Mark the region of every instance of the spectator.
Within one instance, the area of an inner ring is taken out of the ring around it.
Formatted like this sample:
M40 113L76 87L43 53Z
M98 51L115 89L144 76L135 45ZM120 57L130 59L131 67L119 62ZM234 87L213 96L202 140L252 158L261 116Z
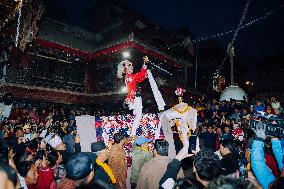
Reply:
M95 174L94 178L95 180L99 180L107 184L114 185L116 185L117 182L112 170L111 169L107 163L106 163L109 158L109 152L104 143L105 142L94 142L96 143L92 143L91 149L93 153L95 153L97 156L95 163Z
M280 103L276 98L277 97L272 96L274 97L271 97L271 104L272 108L276 111L274 112L279 115L280 114L283 112L283 109Z
M63 158L63 164L67 164L66 163L72 154L72 153L66 151L66 146L62 141L60 137L56 135L55 135L50 139L49 144L53 148L61 153ZM78 137L77 135L75 138L75 152L77 153L81 152L80 139L79 135Z
M199 181L203 186L207 187L209 182L214 179L218 177L221 173L220 161L217 155L210 151L201 151L197 153L194 159L194 163L193 166L197 181Z
M66 164L66 174L67 172L66 178L64 178L60 181L59 182L57 186L57 189L74 189L79 186L87 184L91 182L94 176L94 164L90 158L86 155L82 153L76 153L78 154L74 154L71 156Z
M207 188L208 189L241 189L239 188L248 189L257 189L257 188L253 183L248 180L243 180L234 178L226 177L219 177L211 182Z
M208 130L205 132L201 134L200 135L200 141L203 141L204 147L210 149L214 152L216 151L216 139L217 137L216 133L213 132L213 126L208 126Z
M14 128L14 134L15 134L10 140L13 145L15 145L20 144L25 142L23 136L24 138L24 133L22 128L21 127L18 127Z
M171 160L168 156L168 151L169 145L167 141L157 139L155 142L153 155L154 153L154 158L144 164L140 172L139 178L138 180L136 189L142 189L159 188L159 182L166 171L167 167L167 166L171 161ZM184 176L182 171L180 170L177 177L179 178L183 178Z
M106 147L103 141L99 141L101 142L95 142L91 143L91 152L82 152L85 154L94 162L96 162L97 156L97 154L99 154L101 150L105 149Z
M25 141L31 141L33 138L33 134L31 132L31 126L28 124L26 124L23 128L24 133L24 137Z
M249 110L249 114L252 115L256 112L255 107L254 109L254 105L250 105Z
M9 119L0 120L0 154L0 161L5 162L5 165L10 165L15 171L18 167L20 173L24 175L22 166L29 170L33 169L27 167L27 161L35 165L37 169L38 179L32 177L27 175L27 180L19 174L22 186L26 188L44 188L53 189L66 178L66 171L65 166L69 159L74 153L80 152L80 138L68 131L71 127L71 120L66 128L67 134L58 134L58 130L68 123L64 120L74 119L75 115L66 114L62 106L55 108L50 107L44 108L45 112L40 118L48 121L47 126L41 125L34 125L34 120L29 117L30 107L40 108L36 106L28 104L20 105L15 104L13 110ZM273 137L272 141L269 137L256 137L249 127L249 120L263 121L266 117L259 120L253 109L250 113L248 103L231 101L233 102L224 103L224 107L220 102L200 99L200 103L192 102L192 107L198 106L200 110L199 115L199 129L205 132L199 135L201 138L208 133L214 133L212 130L217 128L216 132L218 136L214 145L223 156L220 155L222 167L227 167L223 171L227 178L218 178L218 187L224 187L223 183L230 181L230 187L235 187L236 179L232 180L226 176L234 176L238 177L238 172L236 168L239 158L241 161L245 157L251 162L252 166L247 165L248 175L252 173L248 170L251 167L260 183L266 188L281 188L284 174L279 175L279 171L283 166L283 147L281 150L281 142ZM192 164L191 161L182 158L177 155L176 159L169 163L166 171L164 160L168 158L157 151L158 147L154 144L154 159L150 154L146 143L135 147L136 141L133 145L133 167L140 166L136 158L143 153L148 154L150 161L145 163L145 159L141 159L141 171L138 172L137 180L137 186L132 182L132 187L139 188L140 184L149 188L158 188L155 186L149 186L160 179L153 179L158 175L161 179L162 168L165 169L165 175L172 179L173 188L182 188L186 187L199 188L198 181L202 182L203 188L216 174L212 171L212 175L208 180L201 175L206 171L198 169L198 157L194 163L194 169L197 180L192 179L195 177L177 179L177 175L180 169L180 161L183 161L182 165ZM122 145L121 140L115 140L115 144L110 149L110 154L103 143L103 149L96 148L96 143L91 144L91 148L93 152L84 152L83 154L88 156L95 168L95 180L87 185L82 181L80 188L92 187L96 188L122 185L126 185L119 180L125 180L126 172L125 156L124 151L130 153L129 145ZM266 113L273 113L273 101L276 106L281 104L272 98L271 100L259 99L267 104ZM0 185L10 183L4 188L14 187L7 177L7 174L0 170L0 174L7 179L0 181ZM236 121L236 118L226 117L236 109L241 110L240 115L241 121ZM58 121L54 123L52 119L53 113L56 109L60 110L55 117ZM203 167L215 167L207 163L207 158L204 158ZM192 176L190 170L187 166L183 166L187 174ZM123 114L123 112L118 112L112 110L113 115ZM211 142L206 142L206 146L212 146ZM281 112L276 117L282 119ZM104 115L109 115L111 112L105 112ZM37 136L42 133L43 138ZM234 158L231 154L238 154ZM228 175L228 167L231 174ZM247 178L253 182L253 178ZM245 187L242 183L239 187ZM230 147L226 142L233 145ZM82 110L85 115L86 110ZM231 141L236 139L236 143ZM17 162L17 167L13 162ZM169 174L168 169L172 171ZM233 129L232 133L229 129ZM218 149L220 145L222 149ZM161 160L156 162L157 159Z
M265 110L265 105L260 101L262 100L257 100L256 103L255 108L254 106L255 111L260 111L264 112Z
M66 151L69 153L74 153L75 151L75 144L74 127L72 126L68 126L66 129L67 134L63 137L63 142L66 146Z
M0 141L0 163L7 164L9 161L8 154L9 148L7 144L2 141Z
M61 126L60 126L58 131L58 135L62 138L67 134L67 129L68 125L69 125L67 120L65 120L67 119L63 120Z
M62 142L61 138L57 135L54 135L48 142L49 145L56 150L61 151L65 151L66 149L66 145Z
M221 175L221 167L219 157L216 155L210 150L202 150L195 155L193 166L193 170L196 176L196 180L201 183L204 187L208 186L209 182ZM173 187L176 180L178 171L180 168L180 162L185 158L193 156L193 154L188 154L188 150L189 149L183 148L177 155L175 159L168 165L167 170L163 177L162 178L159 183L162 188L165 188L165 185L170 185Z
M238 164L238 155L236 151L237 145L233 142L229 140L222 140L220 144L220 150L219 148L220 153L223 158L221 160L221 165L222 171L224 175L235 174L239 167Z
M216 143L215 141L216 145L216 150L218 151L220 147L220 142L223 135L223 132L221 126L218 126L216 129Z
M70 120L75 120L75 116L76 114L74 109L73 108L70 112L68 119L68 120L72 121Z
M235 107L234 112L230 117L230 119L236 119L234 120L238 122L239 121L241 117L240 118L240 113L238 109L236 108Z
M114 186L109 184L107 184L104 182L100 180L95 180L95 181L86 185L83 185L76 188L77 189L118 189Z
M46 122L44 126L44 129L43 127L41 132L40 130L40 134L39 136L43 138L45 138L49 135L50 131L50 129L52 125L53 120L52 117L48 116L47 118L46 116Z
M269 189L284 189L284 176L283 176L276 178L271 184L270 182Z
M10 167L10 166L6 164L0 163L0 189L16 189L18 184L17 179L17 175L14 169Z
M40 119L39 118L38 111L37 113L36 107L33 107L31 111L29 112L29 116L34 120L36 124L38 124Z
M42 150L46 149L46 143L45 139L42 138L42 137L38 137L36 138L31 141L37 149L38 150Z
M41 150L40 150L36 152L36 157L35 159L37 160L36 164L38 168L38 182L36 186L36 189L50 189L50 185L54 182L54 175L52 169L48 166L48 162L47 159L45 155L45 151Z
M149 151L149 143L153 141L144 137L139 137L137 138L135 137L132 148L132 164L130 182L131 184L131 188L136 188L137 183L140 173L142 166L152 158L152 154Z
M114 140L114 144L111 146L109 156L108 163L116 179L118 187L121 189L126 189L126 183L127 169L126 158L124 150L124 145L128 142L125 138L125 136L121 133L115 133L113 137Z
M280 176L280 172L278 168L277 162L274 155L272 148L271 137L267 137L265 140L265 145L264 149L265 155L265 161L267 165L270 169L274 175L276 177Z
M220 140L229 140L227 141L233 140L234 137L233 136L231 133L231 128L229 126L225 126L224 131L224 133Z
M17 165L17 168L19 176L20 185L25 189L36 189L36 185L38 181L38 177L37 168L35 164L34 164L30 161L24 161Z
M275 177L268 167L265 162L264 147L264 141L266 138L265 130L264 129L259 127L255 132L256 134L256 138L253 142L251 153L251 166L254 173L261 186L265 189L269 189L269 185L275 178ZM283 153L281 147L281 142L277 138L273 138L272 141L272 146L273 152L277 161L279 169L282 170L283 166L283 162L282 161L283 157Z
M277 113L275 111L269 103L266 107L265 111L267 114L271 114L275 115Z
M58 151L52 150L48 153L48 160L50 164L49 165L51 168L54 174L55 183L57 183L66 176L66 170L63 164L62 165L63 160L62 156Z

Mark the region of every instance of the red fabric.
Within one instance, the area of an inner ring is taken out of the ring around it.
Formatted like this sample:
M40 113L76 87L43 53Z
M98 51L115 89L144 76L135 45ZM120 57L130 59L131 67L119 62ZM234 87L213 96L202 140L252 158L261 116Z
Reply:
M277 163L274 157L272 156L274 155L266 154L265 155L266 165L270 168L274 175L276 177L280 176L280 172L279 172Z
M50 184L50 189L56 189L56 185L55 180L54 182L52 182L51 186Z
M95 60L97 57L108 54L112 54L118 51L131 47L145 53L146 54L152 57L156 58L160 60L168 63L176 67L181 68L179 64L174 60L151 49L145 46L134 41L126 41L110 47L91 53L85 52L78 49L73 48L52 42L38 37L36 41L38 45L53 49L61 50L77 56L85 58L89 60Z
M135 74L127 74L125 78L125 82L127 86L128 92L126 100L126 102L133 102L135 98L136 94L136 85L137 83L141 83L146 78L147 72L146 68L143 66L140 72L139 72Z
M44 126L46 122L46 119L45 121L46 117L50 114L49 113L46 109L44 112L43 111L40 119L40 124L41 122Z
M37 187L35 188L40 189L50 189L51 184L55 181L54 176L54 174L51 168L47 167L43 168L43 169L38 171L38 180Z
M265 112L269 114L273 114L276 115L276 113L274 109L272 107L270 110L266 109Z
M20 114L19 109L15 108L14 107L11 111L9 119L12 120L16 120L18 118L19 114Z
M89 53L85 52L82 51L74 48L69 47L46 40L38 37L36 40L36 43L39 45L53 49L62 50L62 51L70 53L75 55L81 57L88 59L90 59L90 57Z
M37 124L39 123L39 116L37 112L38 111L33 111L33 110L29 112L30 117L34 119Z
M219 150L220 144L220 137L218 133L216 139L215 145L216 143L216 151Z
M168 63L176 67L181 68L175 61L168 57L159 53L155 52L155 51L150 49L145 46L134 41L125 41L127 42L120 43L111 47L97 51L98 52L93 53L91 58L92 60L99 56L107 54L111 54L115 52L120 51L126 48L133 47L133 48L145 53L146 54L149 56L154 57L158 59Z

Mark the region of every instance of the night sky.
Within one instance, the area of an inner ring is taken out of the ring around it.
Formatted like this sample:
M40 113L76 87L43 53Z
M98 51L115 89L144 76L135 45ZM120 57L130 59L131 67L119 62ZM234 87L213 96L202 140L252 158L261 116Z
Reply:
M183 0L173 1L157 0L153 1L149 0L140 0L135 2L134 7L140 12L162 24L165 27L170 28L184 26L188 26L189 30L198 38L231 30L237 27L247 0L233 0L235 1L221 0L216 1L204 0L195 1ZM254 68L257 62L260 61L264 54L281 48L284 49L284 26L283 22L284 14L284 6L276 12L265 19L250 26L240 31L235 44L235 50L236 58L245 63L250 70ZM245 23L263 16L268 12L276 8L284 3L284 0L253 0L250 5L249 8ZM230 41L231 41L233 34L232 34L216 39L225 49ZM249 72L254 75L253 71Z
M246 0L236 0L232 1L228 0L220 0L216 1L208 0L200 0L196 1L188 0L132 0L129 5L142 14L150 18L159 23L164 27L168 29L178 28L186 25L193 34L194 34L195 38L199 38L228 31L236 28L246 3ZM284 26L283 22L284 14L284 6L276 12L265 19L250 26L240 31L235 44L236 58L245 63L249 68L253 68L256 63L262 58L265 53L272 52L278 49L284 49ZM73 0L58 0L59 5L67 7L68 22L79 25L82 21L82 16L81 12L85 9L90 7L96 0L85 0L81 1ZM284 0L252 0L245 23L265 15L268 12L276 8L282 4L284 4ZM225 49L231 39L233 34L232 34L216 39Z

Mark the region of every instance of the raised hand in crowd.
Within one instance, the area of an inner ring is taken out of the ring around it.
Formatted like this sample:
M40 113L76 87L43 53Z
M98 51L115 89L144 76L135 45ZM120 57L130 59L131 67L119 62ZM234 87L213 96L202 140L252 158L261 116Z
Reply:
M258 127L255 129L252 130L255 132L256 137L260 139L265 140L267 136L265 132L266 127L267 126L263 125L259 127Z
M18 144L25 143L26 141L27 140L23 137L20 137L18 140Z

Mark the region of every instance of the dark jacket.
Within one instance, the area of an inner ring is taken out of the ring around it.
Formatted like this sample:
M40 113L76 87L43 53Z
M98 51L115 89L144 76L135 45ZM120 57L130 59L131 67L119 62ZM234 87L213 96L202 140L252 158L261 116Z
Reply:
M97 158L97 155L95 153L91 152L80 152L88 156L92 161L92 162L96 163L95 162Z
M161 179L159 183L160 187L160 189L164 188L162 186L162 185L167 179L171 178L175 181L176 181L178 172L179 172L181 166L181 162L179 160L175 159L173 161L168 164L167 169L164 175Z
M237 171L239 167L238 162L238 158L234 155L231 153L230 153L226 155L221 159L221 165L222 171L224 175L228 175L234 173L236 173L236 169Z
M225 133L221 136L220 141L223 140L229 140L227 141L233 140L233 135L230 133L227 134Z
M200 134L200 140L202 140L205 148L207 148L212 149L215 153L216 149L216 140L217 136L216 133L205 132L205 133Z
M71 134L68 134L64 136L63 139L63 143L65 143L66 147L66 151L70 153L74 153L75 151L75 136Z
M65 129L62 125L62 127L59 127L58 131L58 135L62 138L66 135L67 135L66 127Z
M110 177L102 167L96 164L95 163L94 179L94 181L98 181L99 180L105 183L105 184L115 186L114 182L113 184Z
M67 152L67 150L63 151L60 151L60 152L62 156L64 166L66 164L68 160L71 156L73 153ZM75 153L80 153L81 152L81 148L80 143L75 143Z

